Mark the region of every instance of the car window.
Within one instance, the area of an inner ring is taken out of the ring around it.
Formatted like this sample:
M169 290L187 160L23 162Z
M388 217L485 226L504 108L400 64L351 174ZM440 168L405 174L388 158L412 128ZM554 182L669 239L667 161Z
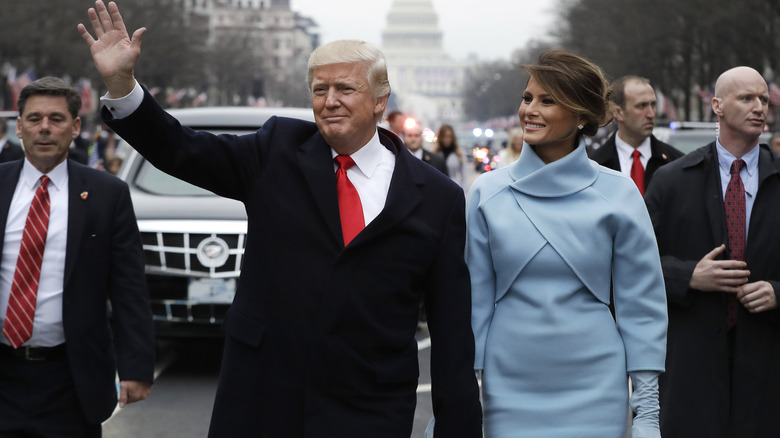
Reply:
M153 166L148 161L144 161L141 166L135 178L135 185L140 189L153 194L169 196L215 196L212 192L193 185L165 173Z
M217 196L209 191L188 183L165 173L155 167L147 161L143 160L135 177L134 183L136 187L149 193L157 195L168 196ZM209 129L209 131L215 134L231 134L240 135L255 132L255 128L250 129ZM120 138L116 154L121 157L125 158L128 154L132 147L124 140Z

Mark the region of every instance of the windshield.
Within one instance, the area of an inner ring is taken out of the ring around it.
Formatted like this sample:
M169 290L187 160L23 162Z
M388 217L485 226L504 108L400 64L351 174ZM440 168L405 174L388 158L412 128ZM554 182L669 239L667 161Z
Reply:
M144 161L139 170L135 179L135 183L137 187L152 194L172 196L215 196L212 192L198 187L176 178L165 173L153 166L148 161Z

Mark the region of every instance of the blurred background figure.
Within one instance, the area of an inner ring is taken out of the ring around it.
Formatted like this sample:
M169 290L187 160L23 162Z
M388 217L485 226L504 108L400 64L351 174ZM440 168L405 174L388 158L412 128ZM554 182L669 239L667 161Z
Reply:
M113 175L117 175L120 167L122 163L122 158L115 156L107 159L105 163L105 170Z
M413 123L405 123L403 131L405 145L410 152L416 157L427 163L446 175L448 174L444 159L440 155L432 153L424 148L423 145L422 129L420 125L412 120Z
M502 168L506 167L518 159L522 150L524 138L523 128L517 127L510 129L506 147L500 151L498 155L499 159L497 168Z
M774 153L780 155L780 130L779 132L775 132L772 136L769 143L771 148Z
M437 134L437 139L432 152L439 154L444 159L449 177L464 188L465 180L465 174L464 170L465 164L464 155L458 143L453 127L447 124L443 124L440 128Z
M648 79L633 75L619 77L611 86L611 99L614 118L617 123L618 130L610 136L602 146L589 152L590 158L608 168L619 171L633 179L643 196L655 171L660 167L678 158L683 157L683 153L672 146L657 139L652 133L655 125L657 101L654 90Z
M6 134L8 124L5 118L0 118L0 162L5 162L20 159L24 157L24 152L20 145L9 140Z
M404 138L404 123L406 119L405 115L400 111L394 110L389 112L386 118L388 124L389 130L396 134L403 140Z

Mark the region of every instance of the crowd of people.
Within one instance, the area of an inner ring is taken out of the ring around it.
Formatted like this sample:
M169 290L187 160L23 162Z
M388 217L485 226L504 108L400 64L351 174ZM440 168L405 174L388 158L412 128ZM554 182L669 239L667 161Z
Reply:
M479 176L464 195L465 160L452 126L442 125L430 150L425 149L420 126L388 113L389 130L377 126L386 112L390 90L384 56L373 44L345 39L325 44L310 54L307 76L315 122L273 117L256 134L241 136L196 132L175 122L134 76L145 28L129 33L116 4L99 1L87 12L92 29L77 27L107 88L101 116L104 123L164 172L246 204L249 226L241 280L224 324L225 344L209 437L409 437L412 431L419 371L415 335L422 305L430 333L433 416L426 434L430 437L569 437L767 437L780 435L780 378L780 318L777 295L780 285L780 155L759 141L768 117L769 94L766 82L755 69L739 65L719 75L711 105L720 125L718 139L686 155L652 136L657 104L650 80L632 74L611 82L594 62L566 50L548 50L524 70L530 75L518 107L519 129L511 132L501 168ZM26 153L0 165L0 216L5 224L0 239L0 436L100 437L100 425L117 403L114 375L119 372L119 405L143 400L151 392L154 344L148 294L143 283L143 254L127 186L117 178L66 158L81 129L78 92L62 80L46 76L21 91L18 129ZM587 140L614 120L617 129L600 149L589 150Z

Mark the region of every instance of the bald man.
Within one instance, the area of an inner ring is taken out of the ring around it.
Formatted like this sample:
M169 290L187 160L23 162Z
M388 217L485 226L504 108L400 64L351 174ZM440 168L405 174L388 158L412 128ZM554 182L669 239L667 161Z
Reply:
M721 125L717 140L659 169L645 198L656 232L665 278L669 306L669 321L666 372L660 379L661 429L664 438L701 436L711 438L780 436L780 417L776 414L780 401L780 323L777 293L780 288L780 190L780 159L765 145L759 145L759 137L767 120L769 94L766 82L758 72L748 67L735 67L719 76L711 106Z

